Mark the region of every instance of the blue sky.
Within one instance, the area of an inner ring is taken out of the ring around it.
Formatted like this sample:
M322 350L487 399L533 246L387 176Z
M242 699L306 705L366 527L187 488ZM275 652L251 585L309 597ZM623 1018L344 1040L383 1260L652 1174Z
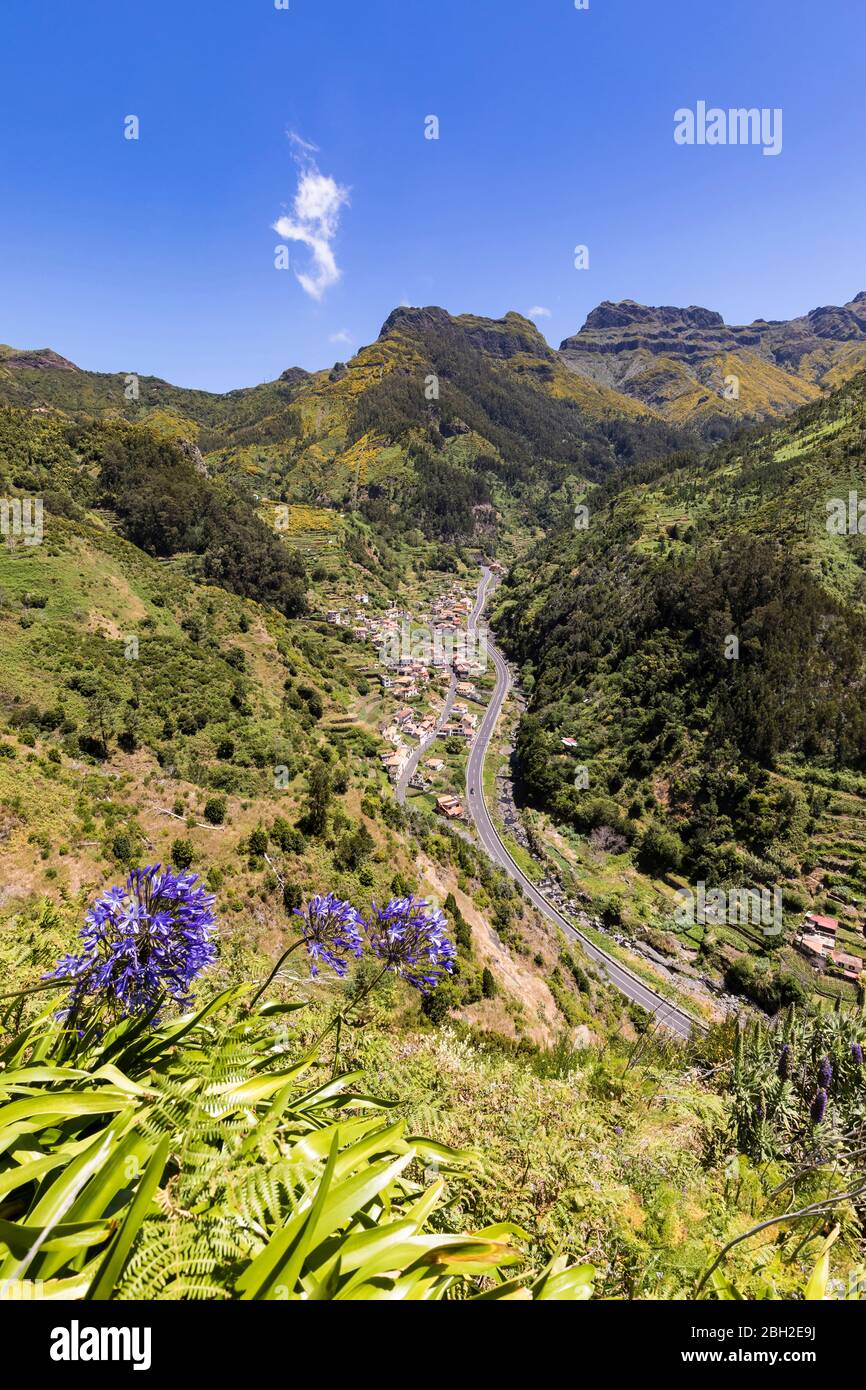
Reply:
M547 308L538 324L554 344L575 331L602 298L707 305L734 322L789 317L820 304L844 302L866 287L863 60L866 12L851 0L597 0L582 12L569 0L290 0L287 12L268 0L34 1L5 6L0 19L0 340L22 347L52 346L88 369L151 372L181 384L223 390L272 378L288 366L322 367L374 339L391 308L404 301L490 315ZM711 106L782 108L784 150L774 159L755 147L678 147L673 140L674 112L703 100ZM291 247L293 270L276 271L273 250L282 238ZM140 117L140 140L123 139L127 115ZM574 269L575 245L590 249L590 270ZM441 121L438 142L423 138L428 115Z

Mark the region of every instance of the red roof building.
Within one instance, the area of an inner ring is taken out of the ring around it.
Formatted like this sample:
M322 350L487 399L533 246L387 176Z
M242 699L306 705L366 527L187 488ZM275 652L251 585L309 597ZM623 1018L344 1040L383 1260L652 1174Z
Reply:
M838 931L839 924L837 919L829 916L824 916L813 913L807 913L805 916L805 922L814 930L821 933L835 937Z

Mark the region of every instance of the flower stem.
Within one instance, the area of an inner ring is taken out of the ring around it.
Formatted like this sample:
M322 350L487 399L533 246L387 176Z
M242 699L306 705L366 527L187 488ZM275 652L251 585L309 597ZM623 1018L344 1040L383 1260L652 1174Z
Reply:
M303 938L299 938L282 955L264 983L257 991L250 1002L247 1007L247 1011L250 1012L279 972L287 958L291 955L293 951L303 944Z
M42 983L38 985L15 991L8 993L0 994L0 1000L12 999L29 995L38 992L51 989L62 988L69 988L70 984L70 978L59 980L55 980Z

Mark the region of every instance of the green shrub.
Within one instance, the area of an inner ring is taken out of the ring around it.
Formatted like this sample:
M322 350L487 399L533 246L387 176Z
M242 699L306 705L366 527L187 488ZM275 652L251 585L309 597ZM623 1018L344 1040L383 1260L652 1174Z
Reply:
M111 842L111 852L116 860L126 867L130 866L137 853L137 845L132 836L127 831L121 831L114 836Z
M301 887L296 883L292 882L288 882L284 885L283 892L283 903L285 908L288 912L292 912L302 906L304 899L304 895Z
M272 839L279 849L285 853L302 854L307 845L305 838L300 830L291 826L283 817L277 817L272 825L270 834Z
M751 999L769 1014L775 1014L781 1009L793 1004L805 1005L808 995L801 981L792 972L776 969L768 961L744 955L732 963L726 971L725 984L732 993L741 994Z
M676 833L657 824L653 824L646 830L637 853L637 860L639 867L648 873L657 875L672 870L676 871L682 866L685 850L682 840Z
M248 840L248 849L250 856L257 857L261 857L265 855L267 851L269 843L269 836L267 831L262 825L258 825L251 833Z
M227 805L225 797L216 796L208 799L205 804L203 813L206 821L215 826L224 824Z
M174 840L171 849L171 862L174 867L181 870L186 870L192 865L195 856L194 845L187 839L178 839Z

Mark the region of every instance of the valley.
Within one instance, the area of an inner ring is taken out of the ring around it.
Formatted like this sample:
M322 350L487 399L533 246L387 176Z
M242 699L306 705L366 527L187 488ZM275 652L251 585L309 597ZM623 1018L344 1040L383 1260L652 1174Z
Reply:
M28 1003L6 1026L36 1025L45 972L75 946L84 915L100 890L155 862L198 875L219 913L219 951L201 986L205 1011L254 989L286 1016L277 1035L261 1017L269 1068L340 1023L318 1067L322 1082L342 1064L370 1072L405 1123L461 1150L480 1141L488 1164L453 1221L464 1233L507 1218L525 1228L524 1277L554 1248L575 1262L575 1287L613 1297L690 1296L721 1245L774 1203L758 1174L763 1154L781 1166L812 1134L809 1058L829 1048L846 1086L837 1104L856 1106L857 1080L845 1070L860 1020L863 912L863 560L860 530L827 526L828 502L861 487L865 378L773 395L770 421L725 440L573 370L519 314L493 320L404 308L389 317L378 342L325 373L286 372L277 382L216 398L141 377L138 401L125 398L125 376L88 375L48 350L0 356L0 490L7 499L0 567L0 965ZM292 925L325 893L365 915L419 897L443 914L454 943L453 967L425 994L395 975L371 997L368 966L329 979L293 963ZM744 1243L724 1275L738 1288L797 1295L817 1257L818 1239ZM706 888L733 903L744 893L780 895L783 931L772 939L734 914L677 922L680 903ZM794 1039L805 1068L798 1086L775 1076L777 1029ZM694 358L692 310L666 325L665 354ZM148 1290L143 1264L131 1266L118 1287L123 1298ZM142 1237L141 1260L168 1234L155 1212ZM837 1269L856 1268L860 1247L853 1233L839 1249ZM762 1100L778 1083L786 1101L770 1125ZM734 1145L749 1181L732 1186L727 1166ZM22 521L40 502L41 535Z
M417 1304L592 1302L576 1326L617 1325L603 1351L624 1376L750 1364L838 1379L851 1328L842 1305L866 1298L866 320L861 6L769 0L710 6L448 0L150 4L4 5L0 14L0 902L0 1310L15 1308L4 1345L24 1366L182 1374L210 1385L294 1372L286 1336L311 1330L318 1306L381 1305L391 1335Z

